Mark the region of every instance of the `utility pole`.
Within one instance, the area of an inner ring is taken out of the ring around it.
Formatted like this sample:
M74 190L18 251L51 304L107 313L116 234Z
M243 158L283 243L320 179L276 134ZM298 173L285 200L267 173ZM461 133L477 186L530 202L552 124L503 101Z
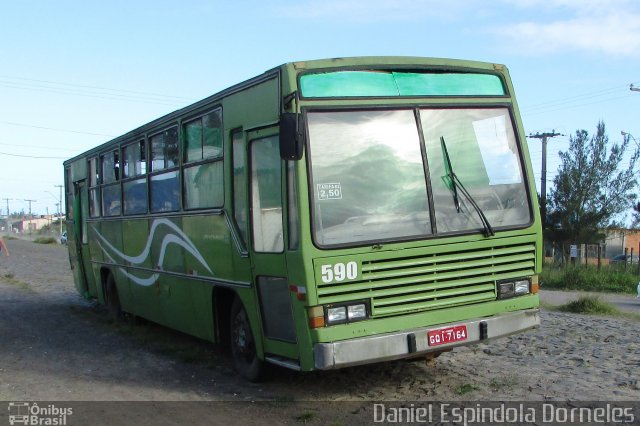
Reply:
M31 229L32 211L32 202L37 202L37 200L25 199L24 200L24 201L29 203L29 225L28 223L29 230L29 234L31 234Z
M2 200L6 201L7 214L6 221L6 229L9 234L10 231L10 214L9 201L11 201L13 200L9 198L5 198Z
M62 235L62 228L63 230L62 223L62 193L64 185L55 185L53 186L59 188L60 192L59 202L58 207L58 218L60 226L60 235Z
M542 140L542 160L541 183L541 213L543 225L546 223L546 205L547 201L546 194L546 184L547 162L547 145L548 139L557 136L561 136L561 133L556 133L554 129L552 132L538 133L534 135L530 134L528 137Z

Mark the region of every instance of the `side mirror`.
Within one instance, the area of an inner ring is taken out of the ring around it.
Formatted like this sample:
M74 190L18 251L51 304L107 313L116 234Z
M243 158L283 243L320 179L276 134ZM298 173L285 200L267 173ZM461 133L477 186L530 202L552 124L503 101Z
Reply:
M304 145L304 128L302 115L294 113L283 113L280 118L279 136L280 150L280 155L283 160L299 160L302 158Z

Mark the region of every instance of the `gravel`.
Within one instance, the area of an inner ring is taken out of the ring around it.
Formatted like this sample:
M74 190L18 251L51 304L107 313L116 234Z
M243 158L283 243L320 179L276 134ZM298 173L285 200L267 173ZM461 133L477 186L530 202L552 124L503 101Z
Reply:
M181 401L318 401L507 400L640 400L640 340L637 319L575 315L542 310L542 327L533 331L444 354L434 361L400 361L327 372L298 373L274 367L269 381L258 384L246 383L232 372L228 357L209 344L160 327L145 325L128 328L109 324L103 309L79 297L73 286L66 247L13 240L7 241L12 256L0 258L0 400ZM195 356L187 361L174 353L156 349L161 342L175 342L195 348ZM141 327L152 334L141 341L138 335Z

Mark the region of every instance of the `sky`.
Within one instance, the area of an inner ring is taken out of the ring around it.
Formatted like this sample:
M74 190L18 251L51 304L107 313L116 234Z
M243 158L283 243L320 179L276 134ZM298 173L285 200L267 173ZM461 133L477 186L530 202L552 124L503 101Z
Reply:
M640 3L636 0L344 0L197 1L193 0L79 1L0 0L0 210L22 211L44 214L57 212L63 176L62 162L110 139L285 62L348 56L414 56L468 59L505 64L510 70L526 135L553 131L563 134L548 141L548 189L560 163L558 151L568 149L569 137L581 128L593 133L599 121L604 121L611 142L622 142L621 130L640 140L640 92L628 90L632 83L640 87ZM541 140L528 139L536 181L540 188Z

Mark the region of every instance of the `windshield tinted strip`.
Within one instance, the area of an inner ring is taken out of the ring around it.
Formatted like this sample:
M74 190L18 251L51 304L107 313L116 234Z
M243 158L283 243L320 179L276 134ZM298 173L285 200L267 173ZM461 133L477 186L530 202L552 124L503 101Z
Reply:
M504 96L506 92L502 81L497 75L466 73L422 73L367 71L340 71L335 72L312 74L307 74L300 77L300 86L303 97L312 98L376 97L433 96Z

